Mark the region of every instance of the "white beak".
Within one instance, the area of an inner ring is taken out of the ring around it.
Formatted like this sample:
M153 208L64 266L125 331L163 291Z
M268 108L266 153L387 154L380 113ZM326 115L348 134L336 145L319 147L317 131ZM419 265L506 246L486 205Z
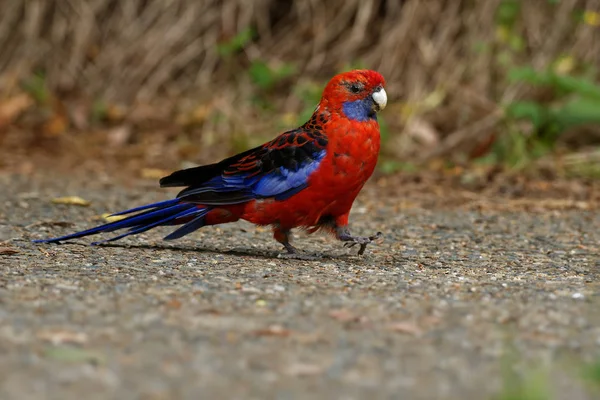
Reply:
M376 103L380 110L384 109L387 103L387 95L385 89L381 88L381 89L377 91L372 94L372 97L375 103Z

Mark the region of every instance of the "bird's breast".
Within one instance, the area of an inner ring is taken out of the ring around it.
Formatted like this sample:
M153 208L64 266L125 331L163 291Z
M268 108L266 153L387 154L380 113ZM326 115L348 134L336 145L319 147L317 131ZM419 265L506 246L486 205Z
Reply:
M329 140L326 159L329 171L324 174L330 178L329 184L331 189L349 190L357 185L361 187L372 174L377 162L380 146L379 128L375 120L367 122L342 124L328 135Z
M376 164L380 145L379 130L376 121L357 124L339 124L334 128L328 127L326 131L328 139L325 156L321 161L318 168L310 175L307 188L286 200L280 201L269 199L262 201L254 201L245 205L245 211L242 218L257 224L271 224L276 223L287 229L299 226L316 226L323 215L339 216L349 211L355 198L364 184L372 174Z

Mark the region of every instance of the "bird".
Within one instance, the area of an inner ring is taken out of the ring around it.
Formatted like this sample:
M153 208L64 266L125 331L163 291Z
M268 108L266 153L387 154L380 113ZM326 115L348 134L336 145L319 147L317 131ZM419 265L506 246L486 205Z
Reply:
M332 234L347 247L359 246L358 255L363 255L368 244L382 237L381 231L369 236L353 236L349 228L349 215L355 199L376 168L380 147L380 132L377 115L387 104L384 76L373 70L353 70L335 75L325 87L321 98L310 119L300 127L282 133L271 141L215 163L179 170L159 180L160 187L184 187L175 198L133 208L113 214L122 218L93 228L55 238L34 240L38 243L57 243L100 233L125 230L122 234L91 244L97 245L144 232L156 227L179 225L164 240L178 239L202 227L234 222L241 219L260 226L271 226L275 240L280 243L285 251L280 256L299 257L303 254L292 243L292 230L298 228L313 233L320 230Z

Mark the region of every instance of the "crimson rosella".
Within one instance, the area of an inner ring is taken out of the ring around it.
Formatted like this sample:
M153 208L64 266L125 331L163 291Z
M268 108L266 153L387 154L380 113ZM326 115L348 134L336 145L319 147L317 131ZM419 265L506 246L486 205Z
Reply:
M369 70L356 70L336 75L326 86L321 99L310 120L300 127L283 133L272 141L216 163L177 171L160 180L160 187L185 187L176 198L134 208L114 214L119 216L130 215L123 219L69 235L38 241L52 243L99 233L127 229L124 233L109 239L106 242L147 231L157 226L170 225L182 225L163 239L168 240L180 238L204 226L233 222L242 219L255 224L272 226L275 239L284 246L290 256L296 255L298 250L290 244L292 228L303 228L312 233L320 229L331 232L348 246L359 245L359 255L363 254L368 243L379 237L380 233L370 237L352 236L348 227L349 214L355 198L373 172L377 162L380 145L380 133L376 115L387 103L384 78L377 72Z

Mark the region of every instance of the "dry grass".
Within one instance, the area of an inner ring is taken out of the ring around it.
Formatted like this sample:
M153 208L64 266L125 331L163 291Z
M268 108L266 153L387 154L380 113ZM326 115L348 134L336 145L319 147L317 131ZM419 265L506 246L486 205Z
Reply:
M308 77L321 81L355 62L382 72L387 79L392 103L387 116L389 123L408 134L392 138L394 152L401 156L409 145L427 138L427 131L434 132L433 146L423 152L424 156L439 155L467 142L481 142L494 133L493 120L497 114L497 104L521 96L523 88L505 84L506 65L498 61L504 47L496 19L499 0L476 1L462 0L347 0L298 0L287 2L268 0L16 0L3 2L0 17L0 97L6 100L20 93L21 83L42 70L46 89L67 105L72 127L88 128L68 105L71 99L88 100L86 116L95 101L123 108L130 117L170 120L179 110L207 102L225 116L226 126L203 120L204 145L209 145L227 131L258 132L262 127L261 122L249 129L248 119L261 121L253 111L244 106L252 89L244 73L253 62L260 60L270 65L293 64L300 83ZM522 49L512 55L512 61L544 68L565 53L583 63L597 64L600 53L600 28L576 22L575 13L598 6L596 1L562 0L553 6L549 0L522 1L522 11L513 28L523 39ZM223 56L222 47L249 29L256 33L233 55ZM299 101L288 96L291 88L283 86L277 112L298 111Z

